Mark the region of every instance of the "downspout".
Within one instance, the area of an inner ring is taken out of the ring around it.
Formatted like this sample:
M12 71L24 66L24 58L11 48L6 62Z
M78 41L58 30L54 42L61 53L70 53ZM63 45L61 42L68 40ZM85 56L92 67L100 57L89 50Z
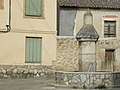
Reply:
M9 7L8 11L9 9L8 14L8 20L9 20L7 24L6 23L7 31L8 32L9 32L11 28L11 0L9 0Z

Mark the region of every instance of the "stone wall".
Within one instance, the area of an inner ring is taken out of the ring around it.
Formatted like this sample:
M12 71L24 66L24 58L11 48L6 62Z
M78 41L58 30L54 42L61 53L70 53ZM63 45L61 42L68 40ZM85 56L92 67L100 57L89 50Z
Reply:
M96 43L96 49L95 47L96 53L95 51L96 55L96 70L99 71L120 71L120 58L119 60L120 56L120 39L118 38L109 38L105 39L99 39ZM78 61L79 55L78 57L79 50L79 46L78 41L74 38L65 38L61 37L63 38L58 38L57 41L57 59L55 63L56 67L57 70L72 71L78 71L79 67L79 63ZM107 49L113 49L115 50L114 53L115 60L113 60L113 64L111 68L105 68L105 50ZM89 59L86 60L89 62L91 62L91 60ZM94 50L90 49L88 49L92 52ZM87 51L87 48L86 49Z
M78 43L75 38L58 38L57 41L57 55L56 68L57 70L72 71L78 71L78 53L79 47Z
M52 66L48 66L36 65L0 65L0 78L28 78L35 77L50 76L54 76L54 72L55 72L54 68Z
M100 88L105 87L103 88L107 87L105 88L110 87L119 87L120 85L120 81L119 83L120 79L120 72L64 72L60 71L62 72L56 72L56 83L62 85L70 85L74 87L81 88L98 88L102 87Z
M97 69L99 71L120 71L120 58L119 60L120 56L120 38L109 38L111 39L107 38L109 39L98 40L98 42L96 44L96 55ZM109 49L107 50L111 49L112 50L113 48L114 52L114 59L112 63L113 63L112 70L109 69L111 68L105 68L105 50Z

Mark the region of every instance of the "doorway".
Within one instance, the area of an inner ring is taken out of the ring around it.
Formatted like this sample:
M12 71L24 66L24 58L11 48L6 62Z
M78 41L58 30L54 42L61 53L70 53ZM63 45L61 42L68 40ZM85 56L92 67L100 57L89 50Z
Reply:
M105 50L105 69L108 71L114 71L114 62L115 58L114 54L115 50L113 49L108 49L110 50Z

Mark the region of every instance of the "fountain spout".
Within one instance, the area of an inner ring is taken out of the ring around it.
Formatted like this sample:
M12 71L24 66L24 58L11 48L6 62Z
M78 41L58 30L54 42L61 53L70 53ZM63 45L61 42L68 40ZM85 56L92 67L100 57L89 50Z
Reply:
M95 72L95 63L92 62L89 66L88 68L88 72Z

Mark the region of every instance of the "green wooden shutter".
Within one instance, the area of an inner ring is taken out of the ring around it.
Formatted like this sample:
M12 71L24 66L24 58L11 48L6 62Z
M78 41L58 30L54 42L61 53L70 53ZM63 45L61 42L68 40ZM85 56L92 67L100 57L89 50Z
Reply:
M39 61L41 64L41 59L42 49L41 45L42 47L42 39L36 39L36 48L37 46L36 51L36 60L37 64ZM40 58L40 62L39 60ZM40 49L37 49L38 48Z
M37 39L38 38L34 38L33 41L33 48L32 46L33 51L32 56L33 54L33 61L36 62L37 61L36 58L37 60L36 52L37 48L38 49L36 45L37 41L36 43Z
M39 3L37 3L38 5L38 10L37 15L40 16L42 15L42 0L39 0Z
M40 0L26 0L26 15L31 16L41 16L42 14L42 7L41 4L42 6L42 1Z
M26 0L25 5L26 3L25 7L26 5L25 9L25 13L26 15L30 15L30 0Z
M40 63L41 61L41 53L42 49L41 51L42 47L42 38L36 37L26 37L26 51L25 62L28 63Z
M28 38L26 38L26 45L25 49L26 47L25 54L25 62L29 62L30 58L29 59L30 56L29 49L30 45L29 47L30 43L29 45L30 40L29 42L30 39Z
M32 56L33 50L33 39L32 38L28 38L28 42L29 46L28 48L29 54L29 62L32 62L33 60L33 54Z

